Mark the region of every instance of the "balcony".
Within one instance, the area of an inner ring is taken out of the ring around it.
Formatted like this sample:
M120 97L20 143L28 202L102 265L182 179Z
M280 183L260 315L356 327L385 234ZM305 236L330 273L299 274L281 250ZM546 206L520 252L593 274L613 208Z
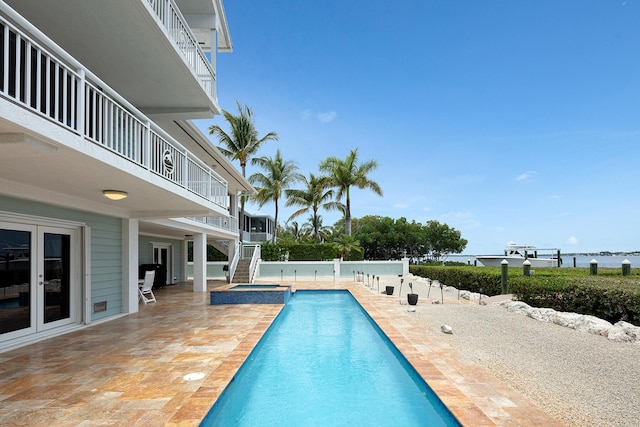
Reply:
M174 3L170 0L147 0L149 4L164 27L171 40L175 43L199 81L205 91L212 99L217 101L215 72L211 64L199 46L198 42L190 30L184 18Z
M180 119L210 118L221 111L217 99L215 69L201 48L197 39L174 0L119 0L97 1L74 0L4 0L20 15L79 62L92 71L105 83L119 93L125 95L128 101L148 116L165 115ZM212 1L184 1L189 13L204 17L210 32L216 11ZM1 6L3 14L7 6ZM217 52L213 47L212 56Z
M199 223L205 224L212 227L228 231L234 234L238 232L238 220L234 217L190 217L186 218Z
M97 150L107 152L160 178L159 182L171 183L202 199L200 205L214 204L221 208L215 211L226 212L229 203L227 182L197 157L70 55L44 37L36 37L38 31L34 29L29 33L23 28L30 28L27 22L12 22L3 15L0 18L0 96L11 103L44 119L91 143L91 147L81 149L85 154L94 154L93 159L104 158L104 154L95 154ZM0 122L0 133L10 134L12 130L10 122L3 127ZM135 173L138 178L145 174ZM19 17L14 17L14 21L20 21ZM67 169L69 175L74 172Z

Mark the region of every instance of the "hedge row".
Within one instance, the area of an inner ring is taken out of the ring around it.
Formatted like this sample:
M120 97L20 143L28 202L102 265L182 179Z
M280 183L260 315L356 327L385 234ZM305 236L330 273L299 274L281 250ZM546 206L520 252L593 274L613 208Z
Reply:
M261 246L261 258L265 261L320 261L331 260L340 257L339 253L335 245L327 243L323 244L311 244L263 243ZM349 260L361 260L362 256L355 253L349 253Z
M468 290L472 292L480 292L486 295L497 295L501 293L501 277L500 270L471 267L450 267L419 265L410 265L409 270L412 274L423 277L427 277L449 286L453 286L459 289Z
M555 310L596 316L612 323L622 320L640 326L640 280L637 275L624 277L620 275L609 274L602 277L588 275L588 269L566 269L544 269L529 277L518 274L509 274L509 292L514 294L518 299L532 306L551 308ZM428 277L450 286L488 295L496 295L501 293L501 268L410 266L410 272L421 277Z

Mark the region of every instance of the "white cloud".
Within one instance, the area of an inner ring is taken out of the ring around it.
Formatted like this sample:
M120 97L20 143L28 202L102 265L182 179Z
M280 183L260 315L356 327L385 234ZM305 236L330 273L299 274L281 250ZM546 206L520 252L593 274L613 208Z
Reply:
M335 111L328 111L330 112L325 112L317 114L318 119L323 123L328 123L332 121L336 118L337 114Z
M307 109L305 109L300 115L302 120L306 120L310 117L312 113L311 110Z
M394 208L403 209L405 209L409 207L411 205L404 203L396 203L394 206Z
M526 181L531 182L535 180L535 177L538 173L535 171L527 171L517 176L516 179L518 181Z
M576 245L578 244L578 240L577 237L574 236L570 236L565 242L565 244L570 245Z

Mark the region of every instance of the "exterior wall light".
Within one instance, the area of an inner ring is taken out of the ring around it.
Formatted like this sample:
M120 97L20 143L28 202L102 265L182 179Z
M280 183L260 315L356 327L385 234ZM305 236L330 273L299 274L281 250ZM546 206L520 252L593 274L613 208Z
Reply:
M124 191L112 190L103 190L103 195L107 198L111 200L120 200L126 198L128 195L128 193Z

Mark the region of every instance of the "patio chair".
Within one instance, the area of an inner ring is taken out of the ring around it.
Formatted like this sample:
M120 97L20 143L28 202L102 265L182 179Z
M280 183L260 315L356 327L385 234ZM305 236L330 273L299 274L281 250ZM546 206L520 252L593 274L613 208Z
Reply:
M153 285L155 276L155 271L146 271L145 275L143 280L139 282L139 296L142 301L145 305L149 302L157 302L152 290Z

